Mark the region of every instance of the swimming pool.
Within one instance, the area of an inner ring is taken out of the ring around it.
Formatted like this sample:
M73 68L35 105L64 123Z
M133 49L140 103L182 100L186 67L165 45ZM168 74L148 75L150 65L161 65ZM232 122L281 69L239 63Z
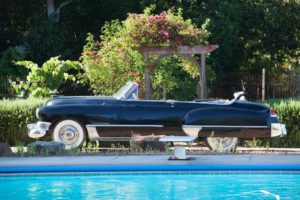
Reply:
M64 174L60 173L34 174L26 174L10 175L4 174L0 176L0 199L144 199L228 199L300 199L300 172L282 171L271 172L263 171L194 171L160 172L131 172L127 173L123 172L91 173L72 173Z

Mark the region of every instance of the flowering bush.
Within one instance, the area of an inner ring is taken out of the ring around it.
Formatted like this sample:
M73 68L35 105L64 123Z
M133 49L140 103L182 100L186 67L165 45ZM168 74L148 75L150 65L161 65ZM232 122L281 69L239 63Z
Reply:
M131 36L133 41L138 45L143 46L165 46L188 45L200 45L205 43L205 40L208 35L208 33L205 28L201 29L196 28L192 23L191 20L184 20L182 17L180 12L176 14L170 11L168 12L163 12L158 15L150 15L146 13L144 14L130 14L124 24L128 32Z
M116 20L106 24L102 29L102 35L100 35L100 42L93 37L90 33L87 38L87 43L82 54L82 62L86 70L87 76L90 81L94 92L98 94L111 94L115 91L122 85L129 80L133 80L143 82L144 74L144 69L147 64L139 51L144 46L166 46L189 45L198 45L205 44L209 34L206 30L208 19L201 29L195 27L190 20L184 20L180 11L176 13L172 11L164 12L158 15L151 14L151 9L147 8L143 14L129 14L127 19L122 22ZM154 75L153 84L155 87L159 83L164 83L169 91L178 86L178 80L168 78L173 73L172 70L162 70L160 74L160 67L156 67ZM191 80L197 71L189 68L196 68L190 62L183 62L179 57L165 58L160 64L165 64L170 63L183 66L186 66L182 68L191 74ZM150 56L149 62L152 63L155 56ZM178 70L176 67L174 70Z

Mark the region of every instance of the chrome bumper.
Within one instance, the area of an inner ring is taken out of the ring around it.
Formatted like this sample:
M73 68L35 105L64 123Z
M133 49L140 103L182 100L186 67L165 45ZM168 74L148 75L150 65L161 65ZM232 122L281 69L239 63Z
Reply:
M51 124L52 123L46 122L38 122L36 123L29 124L27 125L28 131L28 136L32 138L39 138L44 136L49 129L49 128Z
M277 123L272 123L271 126L271 137L283 137L283 136L287 135L287 131L286 130L285 124Z

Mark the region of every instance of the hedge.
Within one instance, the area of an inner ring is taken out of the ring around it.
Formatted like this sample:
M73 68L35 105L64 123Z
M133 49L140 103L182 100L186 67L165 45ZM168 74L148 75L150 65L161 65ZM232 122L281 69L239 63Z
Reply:
M35 141L27 136L27 124L38 121L35 114L37 108L44 104L48 100L44 99L19 99L17 100L0 100L0 142L7 142L11 145L17 145L20 143L25 144L23 143L27 143Z
M261 144L264 146L276 147L287 148L299 148L300 146L300 100L292 99L272 99L274 100L269 100L263 103L266 105L275 109L278 115L281 122L285 124L286 124L287 132L288 133L285 137L268 139L261 140Z
M36 109L47 101L46 99L28 99L24 100L0 100L0 142L7 142L11 145L15 145L20 142L26 144L32 141L34 141L27 136L27 129L26 124L37 121L35 114ZM277 112L281 121L286 124L288 135L282 138L263 139L258 141L260 146L281 147L300 147L300 100L294 100L290 99L288 100L270 100L263 103L273 108L274 108Z

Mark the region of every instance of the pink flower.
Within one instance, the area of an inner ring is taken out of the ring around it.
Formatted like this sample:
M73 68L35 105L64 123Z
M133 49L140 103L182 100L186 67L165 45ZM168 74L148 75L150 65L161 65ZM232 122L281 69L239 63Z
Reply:
M164 34L166 38L170 38L170 34L168 32L164 32Z
M167 14L167 12L165 11L159 14L162 16L166 16Z

